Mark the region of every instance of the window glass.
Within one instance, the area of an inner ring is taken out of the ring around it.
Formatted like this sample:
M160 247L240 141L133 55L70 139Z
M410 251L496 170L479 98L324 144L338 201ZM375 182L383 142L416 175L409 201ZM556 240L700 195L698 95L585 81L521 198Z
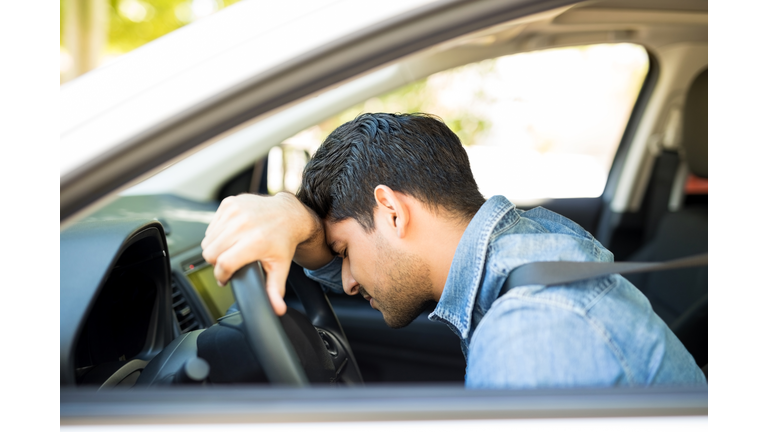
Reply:
M437 73L379 97L372 98L292 137L285 144L301 148L312 154L326 136L338 126L364 112L424 112L437 115L458 135L468 152L473 173L484 196L504 195L518 205L531 205L550 198L597 197L601 195L621 137L648 70L648 55L643 47L631 44L603 44L543 50L495 58ZM299 168L296 172L284 172L292 180L283 182L286 186L302 175Z

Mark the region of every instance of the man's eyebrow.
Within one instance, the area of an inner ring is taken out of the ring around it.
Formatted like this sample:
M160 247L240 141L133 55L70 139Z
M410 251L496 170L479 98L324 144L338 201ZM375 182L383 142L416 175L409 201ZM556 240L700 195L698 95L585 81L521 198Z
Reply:
M328 247L331 251L334 256L340 256L339 252L337 252L335 248L336 246L337 241L333 241L333 242L327 244Z

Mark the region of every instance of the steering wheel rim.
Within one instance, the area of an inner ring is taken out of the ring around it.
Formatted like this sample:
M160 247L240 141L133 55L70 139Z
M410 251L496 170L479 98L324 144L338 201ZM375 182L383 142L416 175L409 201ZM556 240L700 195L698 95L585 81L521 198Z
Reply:
M273 310L266 293L264 274L261 263L257 261L242 268L235 273L231 280L231 286L242 316L246 339L271 383L300 387L305 387L309 385L309 381L296 353L292 345Z

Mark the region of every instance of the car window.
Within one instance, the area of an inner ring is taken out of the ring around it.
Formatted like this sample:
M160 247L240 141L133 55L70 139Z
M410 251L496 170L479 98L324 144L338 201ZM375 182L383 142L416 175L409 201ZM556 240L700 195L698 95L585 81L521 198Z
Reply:
M271 151L269 157L269 189L272 194L282 190L294 192L299 185L305 155L311 155L334 128L364 112L426 112L441 117L459 137L467 150L475 177L484 196L503 195L519 205L534 204L544 199L561 198L596 197L601 196L621 137L649 67L648 54L643 47L633 44L600 44L527 52L490 59L437 73L385 94L370 99L301 132Z

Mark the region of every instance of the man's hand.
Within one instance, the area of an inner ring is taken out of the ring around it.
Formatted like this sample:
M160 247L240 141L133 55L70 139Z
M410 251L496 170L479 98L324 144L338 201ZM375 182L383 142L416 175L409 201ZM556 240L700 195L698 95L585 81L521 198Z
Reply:
M280 193L272 197L245 194L224 199L207 229L202 245L204 259L214 266L214 276L221 285L225 284L237 270L254 261L260 261L266 273L266 289L274 310L280 316L288 310L283 298L290 266L299 244L306 262L318 267L331 260L332 256L325 243L325 237L322 224L314 213L291 194Z

